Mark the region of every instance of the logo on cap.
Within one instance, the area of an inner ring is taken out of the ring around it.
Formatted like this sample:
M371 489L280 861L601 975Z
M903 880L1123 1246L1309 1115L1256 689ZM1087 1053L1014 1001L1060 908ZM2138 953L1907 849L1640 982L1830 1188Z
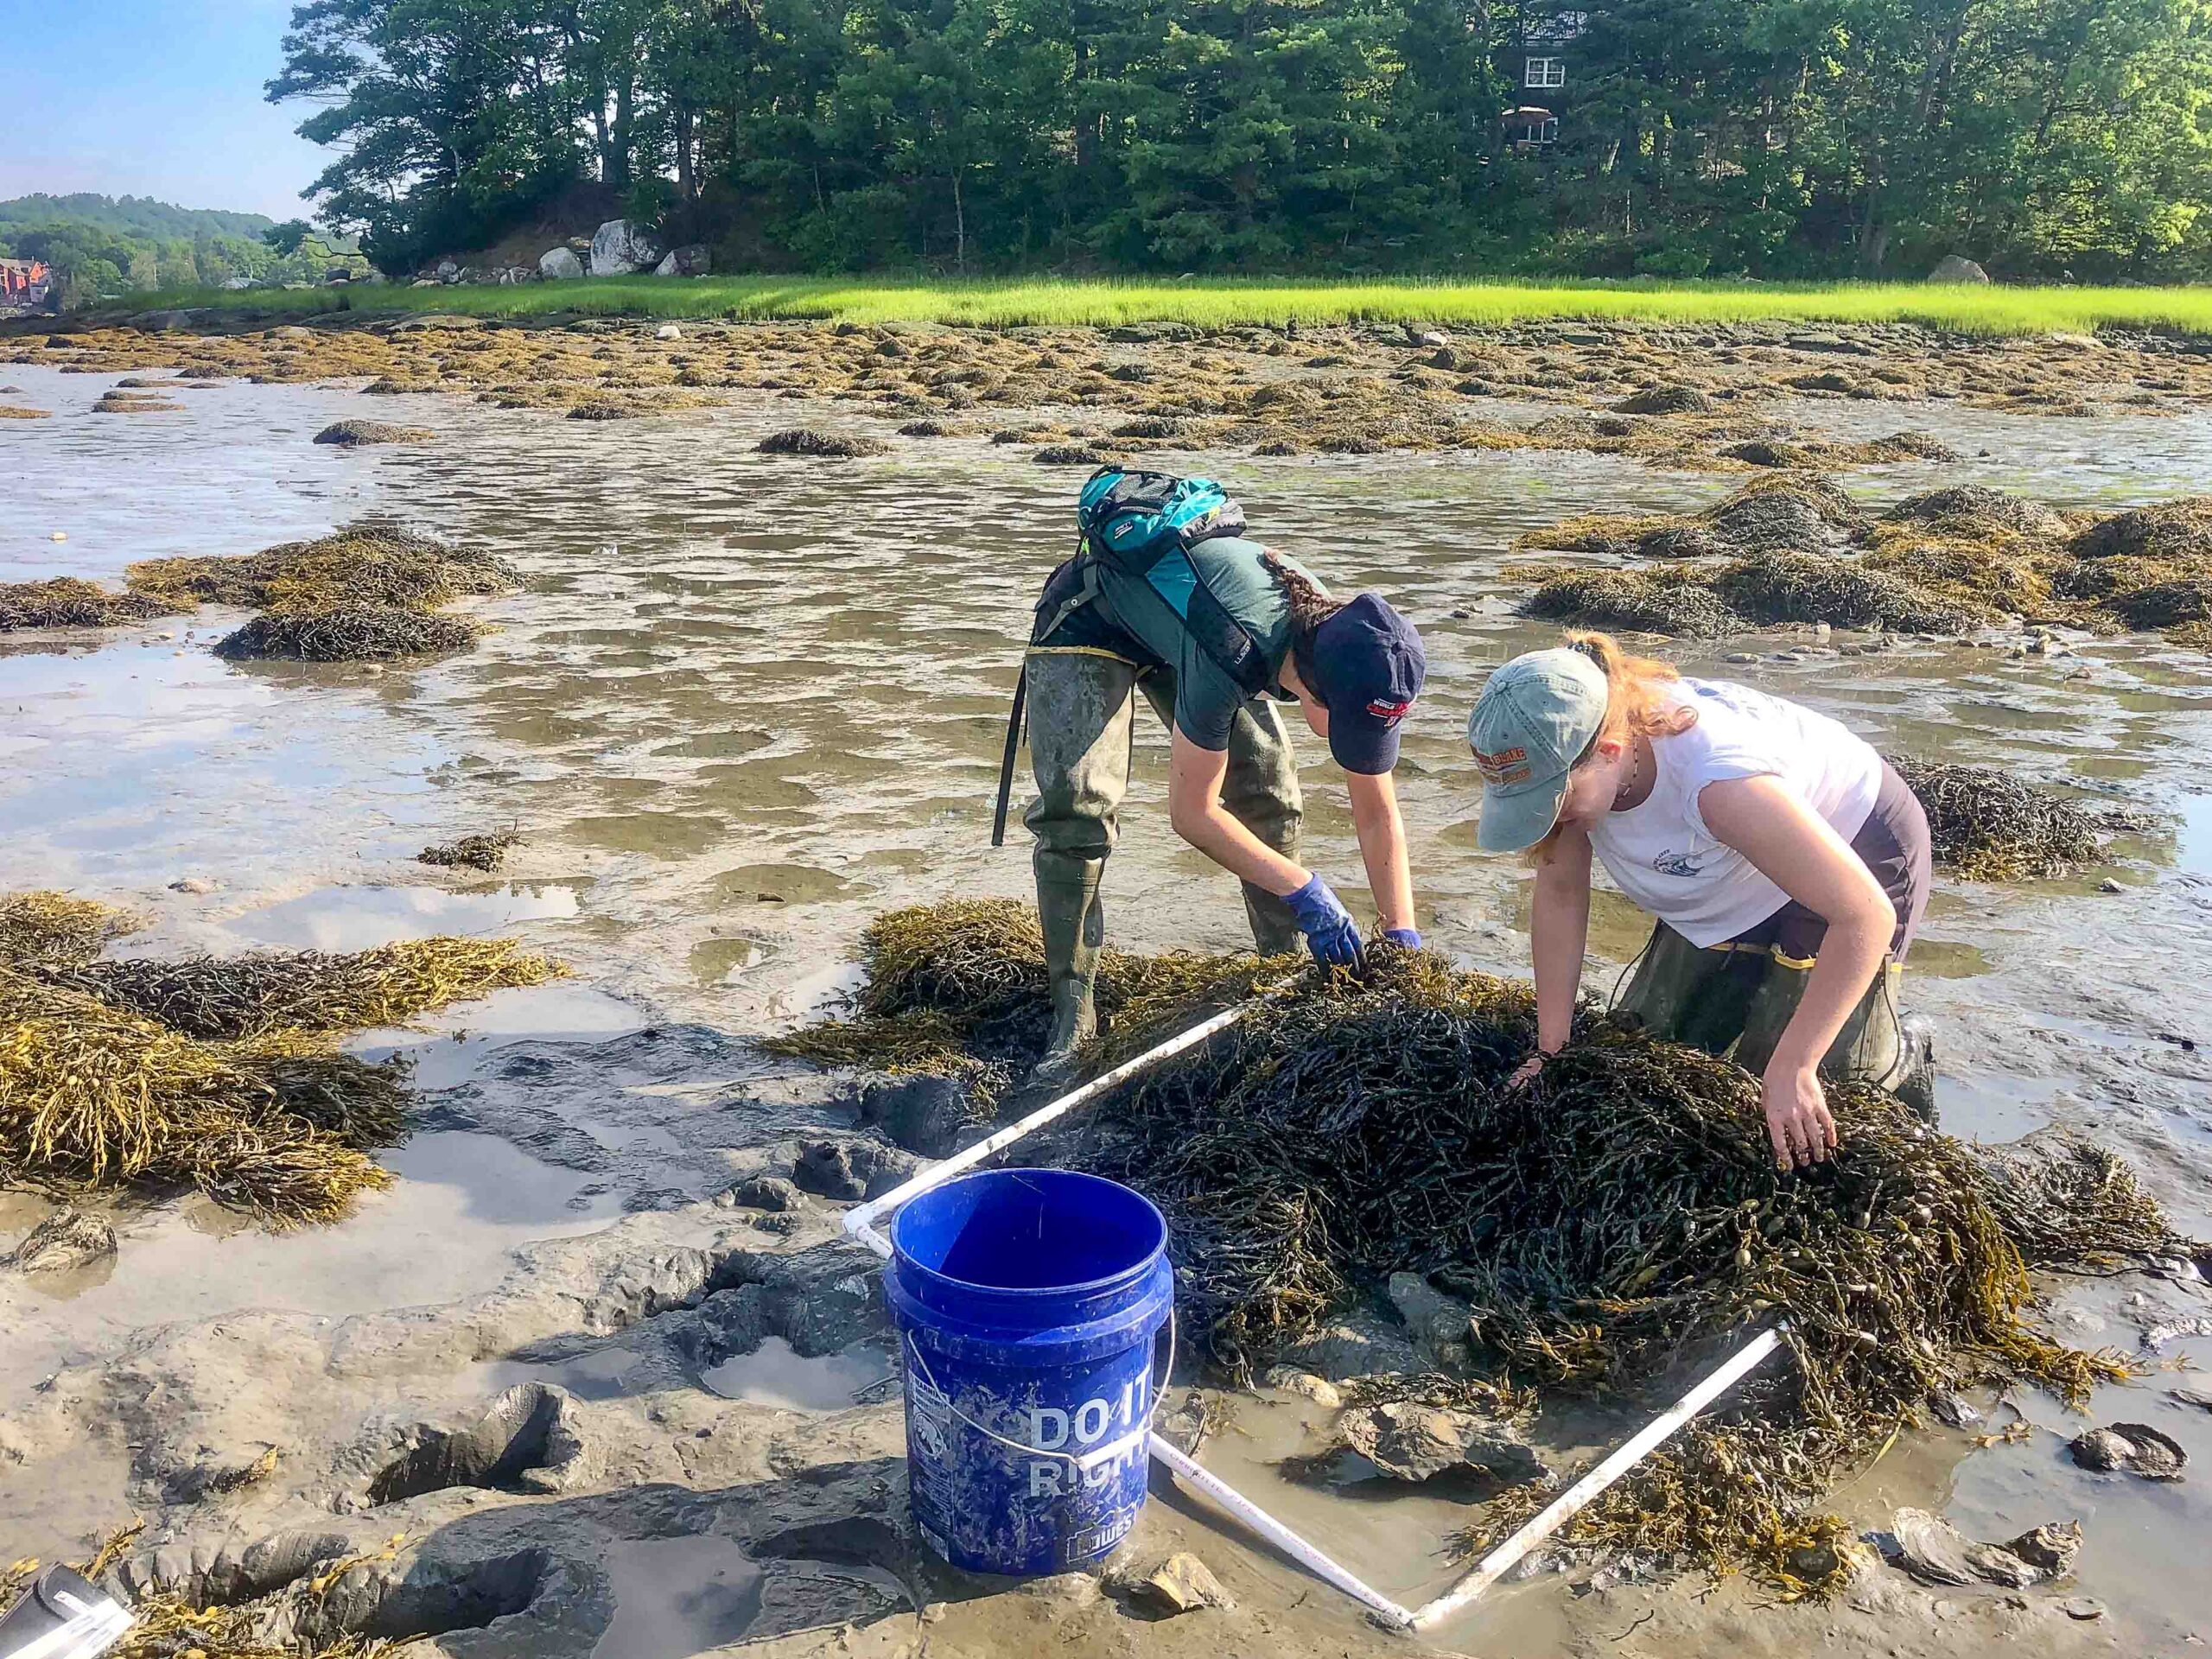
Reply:
M1488 784L1500 785L1526 781L1532 777L1532 769L1524 764L1526 758L1526 748L1516 747L1488 753L1477 748L1472 751L1478 768Z
M1395 702L1385 699L1375 699L1367 703L1367 713L1383 721L1386 726L1394 726L1400 722L1415 704L1413 700Z

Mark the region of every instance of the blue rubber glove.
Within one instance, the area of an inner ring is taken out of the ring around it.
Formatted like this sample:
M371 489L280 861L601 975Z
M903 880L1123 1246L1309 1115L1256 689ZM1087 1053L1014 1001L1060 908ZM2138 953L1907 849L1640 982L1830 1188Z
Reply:
M1409 928L1386 928L1382 936L1384 940L1409 950L1420 950L1422 947L1421 937L1416 929Z
M1358 971L1365 966L1360 933L1352 918L1319 876L1313 876L1302 887L1285 896L1317 963L1345 966Z

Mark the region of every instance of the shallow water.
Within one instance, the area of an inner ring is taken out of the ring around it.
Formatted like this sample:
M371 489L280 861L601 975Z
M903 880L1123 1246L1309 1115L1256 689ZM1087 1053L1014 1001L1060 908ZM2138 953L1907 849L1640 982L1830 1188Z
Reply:
M699 1380L719 1396L754 1404L800 1411L833 1411L848 1408L864 1392L877 1388L894 1373L889 1357L875 1348L858 1345L838 1353L814 1357L800 1356L784 1338L771 1335L753 1351L732 1357L705 1370Z
M0 581L61 573L111 577L146 556L250 550L374 512L505 555L530 574L530 591L474 607L499 630L467 657L387 670L220 664L204 647L239 618L212 610L72 647L16 639L0 652L0 886L69 886L146 911L145 949L351 948L431 931L514 932L575 963L582 979L448 1012L426 1033L366 1034L365 1052L409 1047L426 1088L460 1083L504 1041L682 1020L743 1033L796 1018L851 977L843 957L865 918L894 903L1027 890L1025 852L986 845L1005 709L1034 591L1067 543L1076 474L981 440L926 440L880 459L830 464L756 455L760 434L797 423L855 429L852 413L793 399L603 426L422 398L239 385L185 393L180 414L117 418L83 413L114 378L9 370L54 419L0 430ZM2185 1224L2212 1219L2212 1105L2203 1079L2205 957L2212 939L2212 662L2149 639L2092 640L2054 663L1929 644L1862 660L1771 634L1719 643L1688 661L1812 702L1885 742L2149 804L2174 820L2078 880L2022 887L1947 886L1935 905L1910 1000L1935 1026L1950 1128L1999 1141L2054 1122L2094 1124L2140 1160ZM1515 619L1496 573L1514 536L1571 512L1694 506L1730 485L1582 454L1461 454L1365 459L1173 456L1229 477L1258 529L1343 583L1385 589L1424 630L1433 674L1401 775L1424 928L1433 943L1484 968L1525 972L1525 871L1471 852L1476 780L1459 727L1486 668L1553 633ZM495 1282L508 1244L605 1224L591 1180L488 1135L436 1132L392 1155L404 1181L340 1227L270 1240L188 1205L124 1220L126 1271L72 1287L0 1284L0 1399L139 1325L273 1300L327 1315L454 1296ZM2212 476L2212 416L2079 422L1828 403L1792 413L1855 436L1916 426L1985 454L1956 467L1897 467L1848 480L1873 499L1943 481L1988 480L2073 506L2184 493ZM1161 804L1165 741L1146 716L1109 893L1117 944L1225 948L1243 937L1236 886L1173 840ZM1433 1548L1457 1507L1427 1497L1385 1506L1288 1490L1263 1469L1283 1406L1253 1407L1268 1429L1224 1464L1408 1596L1450 1576ZM2173 1497L2101 1486L2092 1527L2099 1594L2138 1600L2180 1627L2212 1619L2212 1586L2176 1569ZM735 1563L672 1558L657 1543L636 1579L712 1586L690 1611L626 1595L623 1653L671 1651L734 1620L747 1594ZM2082 1509L2080 1473L2002 1446L1957 1464L1954 1512L1991 1528ZM1309 859L1359 906L1358 864L1341 785L1305 741ZM711 1386L766 1402L830 1410L848 1378L767 1352ZM456 880L412 861L424 843L512 824L529 835L502 878ZM308 445L314 429L348 414L432 426L440 444L349 453ZM1593 951L1625 962L1645 930L1624 904L1599 896ZM0 1235L19 1233L36 1207L0 1199Z

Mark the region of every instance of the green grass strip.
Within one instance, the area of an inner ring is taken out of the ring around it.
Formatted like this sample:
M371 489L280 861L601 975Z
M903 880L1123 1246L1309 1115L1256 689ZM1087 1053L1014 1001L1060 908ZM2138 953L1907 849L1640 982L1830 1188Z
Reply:
M447 313L518 319L563 315L1016 326L1103 327L1152 322L1214 327L1399 321L1479 328L1533 319L1636 320L1695 326L1764 321L1837 324L1908 322L1958 333L2002 336L2145 325L2212 334L2212 287L2148 288L1955 286L1920 283L1848 283L1793 286L1729 283L1496 283L1416 280L1333 283L1265 280L1117 281L1051 278L959 281L733 276L701 278L596 278L521 285L385 286L301 291L183 292L137 296L110 315L191 306L259 315L302 315L327 311Z

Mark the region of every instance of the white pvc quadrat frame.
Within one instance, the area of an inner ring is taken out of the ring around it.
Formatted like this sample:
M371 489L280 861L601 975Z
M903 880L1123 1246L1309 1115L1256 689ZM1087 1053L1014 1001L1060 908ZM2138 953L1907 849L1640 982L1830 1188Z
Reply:
M1774 1351L1787 1327L1779 1324L1757 1334L1663 1414L1628 1440L1440 1595L1410 1610L1388 1598L1154 1433L1150 1439L1150 1454L1272 1544L1329 1583L1364 1605L1384 1627L1408 1632L1423 1630L1469 1606L1541 1542ZM1224 1011L1045 1105L982 1141L927 1168L889 1192L849 1211L842 1222L845 1232L887 1261L893 1247L874 1224L898 1206L976 1165L1154 1064L1195 1046L1242 1019L1256 1005L1248 1002Z

